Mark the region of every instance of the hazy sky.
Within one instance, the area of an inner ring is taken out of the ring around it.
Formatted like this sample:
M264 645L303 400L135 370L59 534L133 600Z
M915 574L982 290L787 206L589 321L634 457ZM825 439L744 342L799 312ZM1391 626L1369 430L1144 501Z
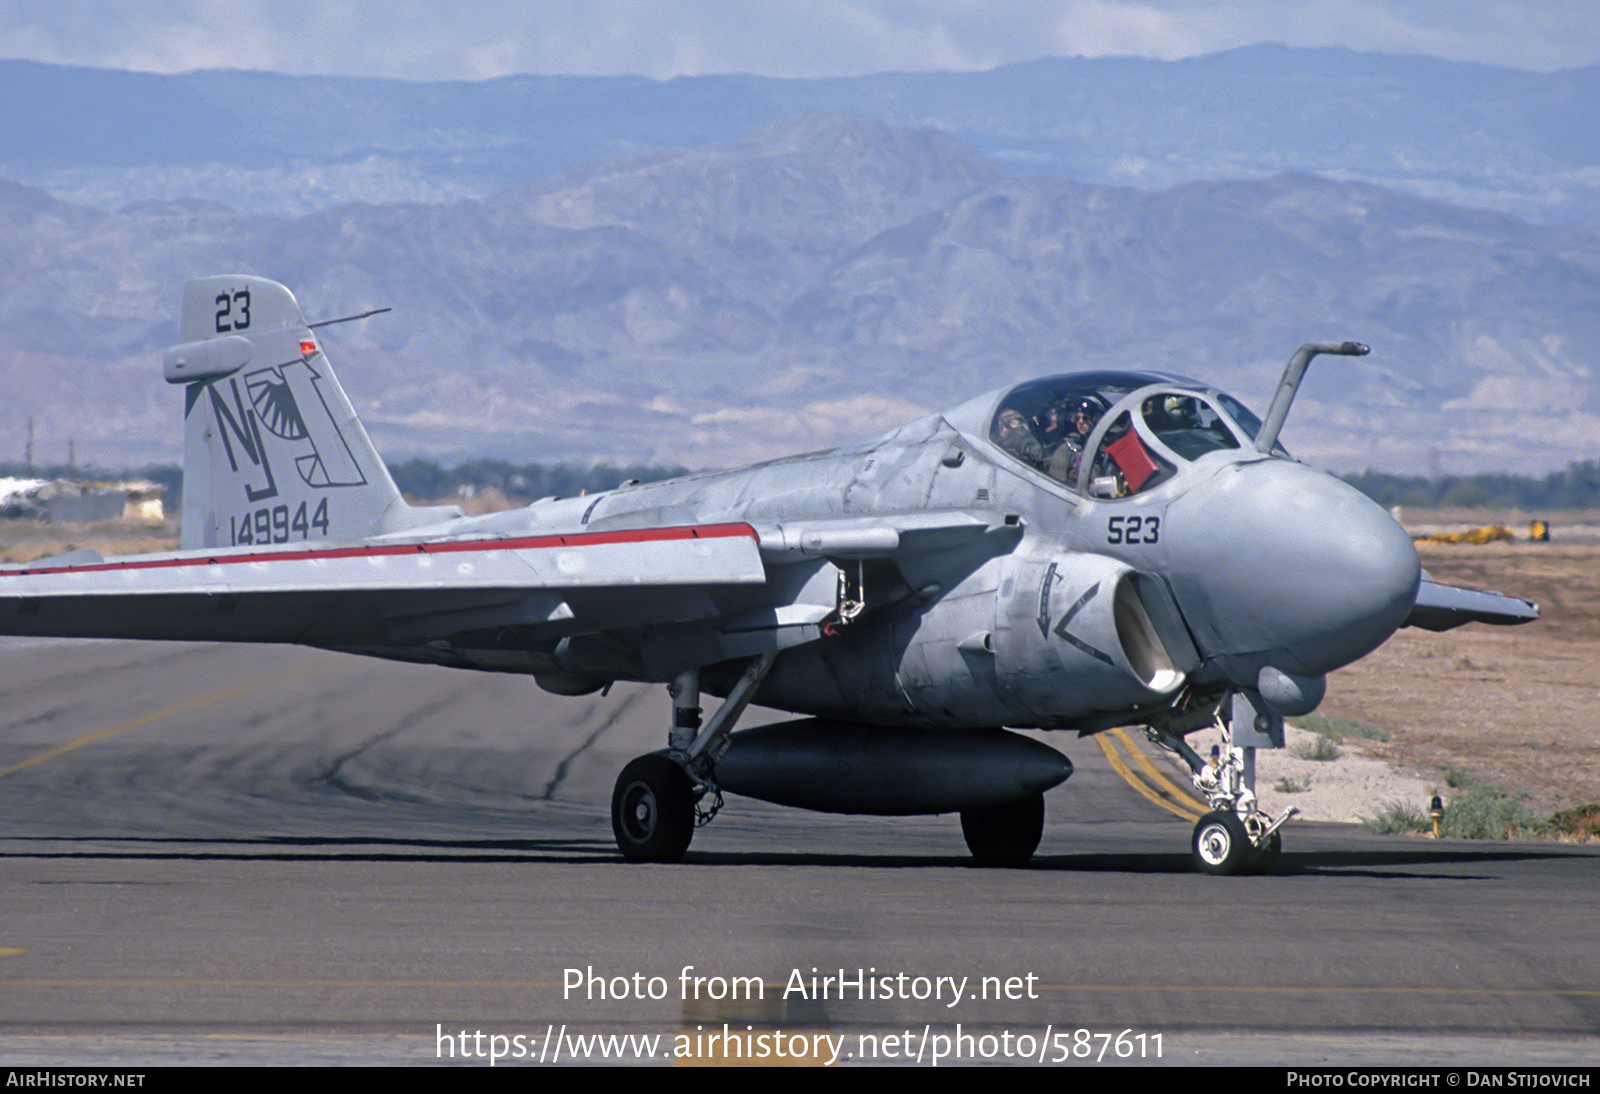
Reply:
M515 73L685 75L740 72L779 76L821 76L892 70L978 69L1045 56L1139 55L1171 59L1261 42L1421 54L1544 71L1600 62L1600 5L1588 0L892 0L505 0L393 0L383 5L341 0L8 0L0 8L0 57L166 72L228 67L315 74L383 75L417 79L478 79Z

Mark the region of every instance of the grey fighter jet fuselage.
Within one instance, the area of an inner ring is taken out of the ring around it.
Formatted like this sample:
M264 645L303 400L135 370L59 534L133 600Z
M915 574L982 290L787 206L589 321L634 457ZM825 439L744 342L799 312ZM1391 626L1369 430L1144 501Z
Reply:
M228 275L189 284L182 345L167 354L167 378L186 390L184 551L108 561L78 556L0 570L0 629L10 633L293 642L377 656L531 675L548 691L578 695L623 679L668 683L676 700L664 750L628 764L613 797L613 829L627 858L671 861L687 849L698 806L728 790L808 808L874 813L959 812L970 848L983 861L1023 862L1039 842L1044 793L1072 770L1058 751L1001 727L1095 731L1136 724L1183 757L1213 809L1196 827L1192 850L1201 869L1223 873L1270 867L1285 819L1261 813L1254 792L1254 749L1282 746L1282 718L1316 708L1328 673L1370 652L1408 621L1437 629L1470 621L1521 622L1537 614L1526 602L1426 582L1407 534L1382 510L1344 483L1290 459L1276 441L1302 373L1316 353L1365 354L1355 343L1307 345L1291 361L1262 423L1237 400L1202 383L1155 373L1080 373L1028 381L841 449L471 518L402 501L290 294L265 280ZM796 722L731 733L750 701L807 716ZM1183 742L1184 734L1216 724L1226 732L1226 754L1206 765ZM700 717L701 692L727 697L709 721Z

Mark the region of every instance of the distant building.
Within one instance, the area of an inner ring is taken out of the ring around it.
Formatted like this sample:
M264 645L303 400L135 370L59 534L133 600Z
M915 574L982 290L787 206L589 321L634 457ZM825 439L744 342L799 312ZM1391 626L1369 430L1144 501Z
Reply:
M166 488L161 484L140 480L116 483L8 478L0 478L0 515L7 517L27 517L61 523L79 524L115 520L154 524L165 521L163 498Z

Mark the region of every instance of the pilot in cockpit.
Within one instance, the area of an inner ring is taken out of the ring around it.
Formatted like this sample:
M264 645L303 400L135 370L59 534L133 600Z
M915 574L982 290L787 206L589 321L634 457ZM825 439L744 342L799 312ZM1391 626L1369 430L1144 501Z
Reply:
M1000 412L997 422L997 441L1004 450L1035 466L1043 466L1043 448L1023 414L1014 408L1007 408Z
M1095 396L1083 396L1058 407L1051 407L1052 413L1059 415L1065 424L1065 430L1050 456L1047 472L1059 481L1070 482L1075 476L1089 435L1107 408Z

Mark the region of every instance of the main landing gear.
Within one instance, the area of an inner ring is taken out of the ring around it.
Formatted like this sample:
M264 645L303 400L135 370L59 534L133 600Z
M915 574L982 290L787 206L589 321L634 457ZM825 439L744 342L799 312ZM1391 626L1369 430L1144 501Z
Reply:
M1041 841L1044 821L1044 799L1042 792L1020 801L994 806L970 808L959 813L963 835L976 863L983 866L1023 866L1030 860Z
M708 823L720 807L721 797L708 775L728 746L728 734L775 660L775 652L759 656L746 671L711 720L702 728L700 719L698 670L689 670L675 679L669 689L674 699L674 720L667 750L638 757L625 766L616 783L612 799L612 827L619 851L631 862L668 863L679 861L688 849L696 825ZM698 804L708 794L713 795L713 804L703 811Z
M697 796L685 771L666 755L652 754L636 758L624 768L616 783L612 803L613 829L618 848L627 860L640 862L675 862L681 858L690 844L696 820L694 807Z

